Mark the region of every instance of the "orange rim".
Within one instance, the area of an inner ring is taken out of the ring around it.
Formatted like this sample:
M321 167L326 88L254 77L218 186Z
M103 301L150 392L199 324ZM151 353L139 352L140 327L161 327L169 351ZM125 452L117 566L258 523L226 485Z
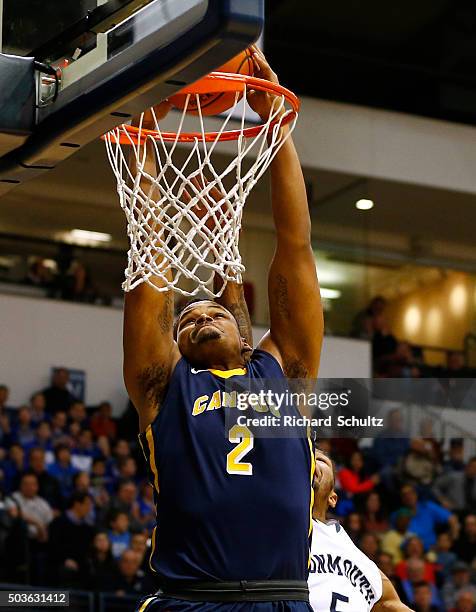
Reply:
M300 100L293 92L278 84L262 79L246 75L216 72L212 72L198 81L180 90L179 94L198 94L220 92L243 92L246 87L284 97L293 109L282 120L278 117L269 124L268 131L279 122L283 125L289 124L298 114L300 107ZM126 145L138 144L140 135L140 144L143 144L148 136L166 141L193 142L197 140L204 140L208 142L217 140L224 141L236 140L241 136L248 138L258 135L266 124L245 128L220 132L186 132L178 134L174 132L160 132L156 130L140 129L134 126L122 125L123 130L128 133L121 132L118 140L116 131L112 130L108 133L114 142ZM103 134L102 139L107 137Z

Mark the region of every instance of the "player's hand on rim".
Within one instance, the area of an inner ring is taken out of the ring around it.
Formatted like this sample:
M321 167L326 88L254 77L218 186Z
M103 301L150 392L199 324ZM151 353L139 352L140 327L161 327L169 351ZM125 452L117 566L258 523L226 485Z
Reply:
M265 92L249 89L247 92L247 101L250 106L261 118L264 122L268 119L271 112L276 111L276 96ZM263 53L256 45L251 45L252 57L254 64L254 76L261 79L267 80L278 85L279 81L277 76L270 66Z

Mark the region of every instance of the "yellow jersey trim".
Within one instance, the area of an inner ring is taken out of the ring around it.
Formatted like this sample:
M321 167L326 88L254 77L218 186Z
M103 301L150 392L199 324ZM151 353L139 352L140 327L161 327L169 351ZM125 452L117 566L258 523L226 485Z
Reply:
M312 520L314 500L314 491L313 484L315 472L315 455L314 455L312 442L309 436L307 438L309 446L310 452L311 465L310 484L311 488L310 501L309 529L308 535L309 539L309 548L308 567L310 567L311 561L311 548L312 536L313 524Z
M149 457L149 461L152 472L154 476L154 487L157 494L159 494L159 490L158 473L155 460L155 451L152 428L150 423L146 430L146 437L149 449L150 456Z
M247 371L246 368L234 368L236 369L227 370L223 370L209 369L208 371L217 376L225 379L229 378L233 376L244 375L246 375Z
M152 561L155 551L155 539L157 526L156 525L153 529L151 539L151 552L149 558L149 566L151 570L155 573L157 573L153 566L152 565Z
M151 602L156 599L156 596L153 596L146 599L141 606L139 610L139 612L144 612Z

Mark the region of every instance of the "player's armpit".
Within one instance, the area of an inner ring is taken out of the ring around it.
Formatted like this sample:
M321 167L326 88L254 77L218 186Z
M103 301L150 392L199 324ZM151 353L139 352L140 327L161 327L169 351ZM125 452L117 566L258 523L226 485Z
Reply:
M403 603L402 603L392 583L386 575L380 572L382 580L382 596L378 602L372 607L372 612L414 612Z

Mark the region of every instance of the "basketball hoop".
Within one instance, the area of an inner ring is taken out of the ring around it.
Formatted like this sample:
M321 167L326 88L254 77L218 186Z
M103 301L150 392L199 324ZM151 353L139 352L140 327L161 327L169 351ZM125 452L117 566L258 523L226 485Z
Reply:
M130 245L123 289L128 292L144 281L159 291L174 290L186 296L196 296L200 291L211 297L218 297L229 280L240 282L244 269L238 247L243 207L249 194L295 126L300 105L297 97L283 86L248 75L215 72L179 92L187 96L176 133L162 131L153 110L154 130L143 128L143 113L138 126L122 125L104 135L108 157L116 178L120 204L126 215ZM201 95L222 92L235 92L235 104L222 115L223 123L219 130L207 131L200 103ZM250 90L263 91L273 96L271 111L267 120L259 125L248 125L246 118L246 93ZM188 131L184 129L189 101L192 97L196 102L200 131ZM217 160L217 144L223 141L236 142L232 161ZM157 173L154 177L145 170L147 156L155 155ZM214 293L212 280L217 273L223 280L220 290ZM231 120L237 116L239 111L239 129L227 129ZM159 277L164 284L161 288L151 281L151 277ZM286 125L290 127L285 132L281 128Z

